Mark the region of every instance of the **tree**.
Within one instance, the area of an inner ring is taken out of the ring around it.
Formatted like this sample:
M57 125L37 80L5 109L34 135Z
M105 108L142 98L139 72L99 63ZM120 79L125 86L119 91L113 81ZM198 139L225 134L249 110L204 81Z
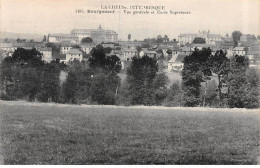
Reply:
M95 72L93 69L89 68L88 64L86 62L77 60L74 60L68 64L68 76L62 87L63 101L69 103L78 104L83 102L87 103L89 102L87 102L90 96L90 90L92 81L92 77Z
M169 37L166 35L164 35L163 41L168 42L169 41Z
M112 49L113 48L107 47L105 48L104 49L104 53L107 54L111 53Z
M21 43L23 41L19 38L17 38L16 41L17 43Z
M182 106L183 92L180 86L179 82L174 82L172 86L171 85L169 89L167 89L167 96L163 103L163 105L168 106Z
M248 59L244 56L240 56L236 55L230 58L230 70L227 78L228 90L228 101L229 107L233 108L235 107L240 108L244 108L245 106L244 101L246 92L247 81L246 76L246 72L248 68Z
M28 98L29 101L34 101L36 97L36 94L40 92L41 86L40 88L41 82L41 78L38 77L41 76L41 71L40 71L35 68L32 68L30 67L28 68L23 69L21 75L22 79L21 83L23 84L21 86L22 94L25 96L23 97L28 96L29 100Z
M115 104L115 100L116 90L118 87L120 83L120 79L118 76L112 75L107 76L107 75L103 73L99 73L99 74L94 75L92 80L94 81L91 84L91 100L98 103L99 104Z
M72 48L79 49L80 49L82 48L78 45L73 45Z
M84 38L80 41L83 43L92 43L93 41L93 39L89 37L85 37L87 38Z
M136 47L137 52L137 56L140 56L140 52L142 51L142 48L139 46Z
M90 58L89 59L90 67L94 68L101 67L99 68L104 68L106 63L106 58L104 50L105 49L101 46L103 45L97 45L96 47L92 49L90 54L91 54Z
M242 33L239 31L233 31L232 34L233 39L235 48L238 44L238 40L239 42L241 35L242 37Z
M30 50L25 49L21 48L18 48L13 54L11 59L12 61L20 64L24 66L30 67L35 67L39 68L43 66L44 64L43 60L42 59L42 54L34 48Z
M57 102L59 101L60 91L60 78L59 78L61 70L62 67L61 67L60 63L53 61L49 62L51 63L46 63L44 66L42 74L42 79L41 84L42 82L42 87L39 96L39 100L45 102L50 101Z
M169 81L167 75L164 73L161 73L157 74L154 80L154 84L153 84L155 95L155 101L156 105L161 105L161 104L163 101L167 96L167 84Z
M218 97L220 102L222 100L222 96L221 91L223 82L224 82L223 80L228 74L230 70L229 64L230 64L229 60L226 56L226 52L225 54L221 49L220 51L218 51L213 55L210 56L210 60L211 68L212 72L216 74L218 78Z
M141 44L141 47L139 46L141 48L150 48L150 45L147 43L143 43L145 44Z
M47 39L45 34L42 41L43 42L47 42Z
M158 43L162 43L163 41L163 39L161 35L158 35L156 41Z
M113 56L108 56L106 59L105 69L110 72L112 72L119 73L122 67L121 63L120 58L119 58L115 55L111 55Z
M206 81L209 80L212 73L210 68L210 64L209 59L211 54L211 50L209 47L208 49L204 48L201 50L195 49L195 51L189 56L184 57L184 66L182 72L182 76L184 87L185 102L185 106L198 106L200 102L201 98L200 95L200 91L201 83Z
M244 102L244 106L247 108L259 108L259 80L260 74L258 69L254 68L251 68L247 70L246 75L246 79L247 83L246 86Z
M169 55L173 54L172 53L172 50L171 49L167 49L166 53Z
M155 104L155 99L153 82L156 76L156 72L158 71L158 67L157 62L156 60L147 56L139 57L133 57L132 60L130 67L127 70L127 79L126 79L129 84L128 91L129 91L129 95L131 98L131 104L138 104L151 105Z
M60 46L54 43L52 43L48 42L47 44L46 42L46 47L48 47L52 48L52 53L59 54L60 52Z
M68 103L76 104L78 103L78 99L77 94L79 88L78 83L79 85L79 77L77 76L78 74L74 71L69 71L68 74L67 78L63 85L63 93L64 101Z
M106 50L112 50L112 49L108 47L109 48L103 48L102 45L99 45L92 49L91 53L91 57L89 59L90 67L95 69L96 68L100 68L108 71L108 73L112 71L116 72L117 74L121 69L121 63L120 58L119 58L115 55L110 56L106 57L105 53L109 51Z
M42 55L35 49L27 50L22 48L18 48L11 57L6 57L3 61L3 69L1 69L1 73L3 77L3 81L4 85L8 86L7 94L11 96L11 99L13 99L12 96L14 96L17 98L24 98L28 97L29 99L27 100L31 101L35 100L36 96L39 92L40 91L42 67L44 66L44 62L42 60Z
M131 34L128 34L128 41L132 40L131 39Z
M193 41L194 44L205 44L206 42L204 38L199 37L195 37Z

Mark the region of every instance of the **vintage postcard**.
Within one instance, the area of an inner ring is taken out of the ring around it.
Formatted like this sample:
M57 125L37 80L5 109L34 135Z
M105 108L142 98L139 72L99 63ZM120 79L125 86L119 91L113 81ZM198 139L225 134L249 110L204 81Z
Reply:
M260 165L260 113L259 71L260 63L260 0L254 0L97 0L0 0L0 164L5 165L208 165Z

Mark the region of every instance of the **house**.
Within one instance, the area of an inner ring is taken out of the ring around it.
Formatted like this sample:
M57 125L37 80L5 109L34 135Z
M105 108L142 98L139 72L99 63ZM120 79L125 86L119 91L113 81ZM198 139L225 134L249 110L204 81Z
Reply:
M174 70L175 71L182 71L183 67L183 60L186 55L180 54L177 56L172 56L172 57L168 62L168 72L170 72Z
M179 53L183 55L190 55L192 52L191 47L185 46L183 47L181 47Z
M60 50L60 54L65 54L72 49L74 44L65 42L66 43L61 43Z
M178 37L179 45L184 45L188 43L189 44L191 44L195 38L195 37L199 36L196 34L180 34Z
M172 55L178 55L180 52L180 48L177 46L173 46L175 47L172 47L171 51L172 49Z
M222 36L218 34L209 34L209 31L206 37L206 44L208 44L212 43L216 41L222 41Z
M115 46L115 44L113 43L101 43L102 47L104 48L108 48L108 47L113 49Z
M202 50L204 48L211 48L214 46L207 44L192 44L191 47L191 51L195 51L195 48L199 49L197 50Z
M246 55L246 52L245 47L235 47L233 50L233 55L237 55L244 56Z
M28 49L32 49L36 47L37 45L37 43L14 43L13 46L14 51L19 48Z
M89 54L91 50L95 47L96 47L97 44L93 43L84 43L80 44L80 46L81 50L85 52L87 54Z
M14 48L12 43L0 43L0 50L2 50L8 52L14 52L15 49Z
M229 58L233 56L234 42L232 41L225 41L220 47L223 51L227 53L226 57L227 56Z
M142 51L141 51L139 55L141 56L141 57L146 55L147 56L153 58L157 56L157 52L149 50L144 50Z
M70 61L74 61L72 60L76 59L80 61L82 61L83 57L83 55L81 51L77 49L70 49L66 54L66 60L64 62L66 63Z
M42 60L46 61L47 62L51 62L53 60L52 55L52 48L48 47L43 47L45 48L37 48L37 49L42 55Z
M128 49L122 49L122 50L124 57L125 60L129 60L133 57L138 55L136 54L138 54L136 49L132 48Z

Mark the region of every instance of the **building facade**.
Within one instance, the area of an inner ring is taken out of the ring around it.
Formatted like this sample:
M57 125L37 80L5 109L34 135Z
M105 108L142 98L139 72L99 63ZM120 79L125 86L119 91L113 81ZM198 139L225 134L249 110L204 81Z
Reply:
M179 45L191 44L196 37L200 37L205 39L207 45L208 44L212 44L216 41L222 41L222 39L223 39L221 35L217 34L210 34L210 32L208 31L199 31L199 33L197 34L180 34L178 37Z
M42 60L44 60L46 62L51 62L53 58L52 57L52 48L48 47L43 47L45 48L37 48L37 49L42 55Z
M82 61L83 57L83 56L82 52L77 49L72 49L66 53L66 58L65 63L69 62L70 61L77 60Z
M97 44L104 42L117 42L118 40L118 35L115 31L111 30L106 30L101 27L101 25L99 25L98 29L73 29L71 32L72 35L78 37L79 41L81 42L82 39L88 37L89 37L94 40L92 41L95 43L99 43Z
M64 41L68 41L73 43L77 43L79 42L79 38L76 36L72 34L48 34L48 42L54 43L58 43Z

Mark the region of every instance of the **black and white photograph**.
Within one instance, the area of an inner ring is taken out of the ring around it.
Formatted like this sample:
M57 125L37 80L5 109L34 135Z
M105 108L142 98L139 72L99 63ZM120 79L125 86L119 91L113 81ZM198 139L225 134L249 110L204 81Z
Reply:
M260 165L260 10L260 0L83 0L0 0L0 167L10 165L149 165Z

